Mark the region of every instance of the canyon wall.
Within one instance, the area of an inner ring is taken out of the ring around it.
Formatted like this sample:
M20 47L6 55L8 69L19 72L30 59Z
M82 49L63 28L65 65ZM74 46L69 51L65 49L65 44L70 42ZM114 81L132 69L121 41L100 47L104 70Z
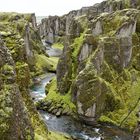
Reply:
M140 2L137 0L108 0L90 7L83 8L77 11L73 11L61 17L55 16L51 16L42 20L42 22L39 26L39 33L41 37L45 39L47 44L62 43L64 46L63 53L60 58L57 68L57 87L56 91L58 90L60 95L64 96L71 93L71 100L76 105L76 109L80 119L86 123L90 124L94 124L98 122L103 123L109 123L132 130L135 128L137 121L136 113L138 110L138 104L133 111L133 108L133 107L139 98L140 70L140 45L140 17ZM128 115L132 108L132 114ZM125 117L128 118L124 121L123 121Z
M35 58L35 53L45 53L45 49L44 49L42 44L41 39L37 32L36 22L35 19L36 19L34 14L28 14L6 13L0 13L0 94L0 113L0 124L1 122L0 129L0 136L1 140L18 140L16 139L25 140L33 140L39 137L47 140L47 135L48 131L43 121L40 117L38 113L30 96L29 88L32 75L36 68L35 65L36 65Z

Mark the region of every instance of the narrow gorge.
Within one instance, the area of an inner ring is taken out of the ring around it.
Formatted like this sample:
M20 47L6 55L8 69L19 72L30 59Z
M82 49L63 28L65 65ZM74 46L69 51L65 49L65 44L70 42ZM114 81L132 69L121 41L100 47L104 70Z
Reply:
M140 140L140 0L107 0L89 7L84 7L79 10L70 11L69 13L62 16L51 16L42 19L40 23L36 23L38 18L33 14L25 14L1 12L0 15L0 140Z

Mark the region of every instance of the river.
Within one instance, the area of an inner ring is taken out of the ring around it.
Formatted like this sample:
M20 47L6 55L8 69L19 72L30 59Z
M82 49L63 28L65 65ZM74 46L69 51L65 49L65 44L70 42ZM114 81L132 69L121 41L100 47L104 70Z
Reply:
M114 127L108 126L101 126L97 128L97 127L88 126L83 124L79 121L79 122L73 119L72 117L68 116L57 117L53 115L43 111L39 111L44 121L47 125L49 130L54 131L55 131L70 135L71 136L75 139L78 140L131 140L131 136L127 133L126 132ZM40 83L33 86L31 90L31 96L35 98L33 99L36 101L43 99L46 95L45 94L45 86L54 76L55 78L55 74L51 73L47 73L46 76Z
M126 132L114 127L108 126L102 126L98 127L88 126L84 124L79 121L75 120L71 117L69 116L65 116L57 117L51 114L40 110L39 112L41 115L44 121L47 125L48 129L52 131L55 131L69 135L75 139L76 140L131 140L131 136L127 133ZM35 102L40 100L46 97L45 90L45 86L52 78L56 76L54 73L46 73L46 76L42 79L40 83L35 85L31 88L31 95L34 99ZM61 55L62 51L58 49L53 48L46 45L44 40L42 40L43 44L46 46L46 50L50 57L58 57Z

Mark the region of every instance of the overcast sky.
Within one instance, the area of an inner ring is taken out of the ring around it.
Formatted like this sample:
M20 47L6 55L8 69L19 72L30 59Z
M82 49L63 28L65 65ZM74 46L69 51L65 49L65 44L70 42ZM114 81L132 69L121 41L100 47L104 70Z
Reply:
M84 6L90 6L96 3L103 1L104 0L0 0L0 12L13 12L28 13L32 13L32 12L36 13L37 16L41 16L56 15L62 15L68 13L69 11L79 9Z

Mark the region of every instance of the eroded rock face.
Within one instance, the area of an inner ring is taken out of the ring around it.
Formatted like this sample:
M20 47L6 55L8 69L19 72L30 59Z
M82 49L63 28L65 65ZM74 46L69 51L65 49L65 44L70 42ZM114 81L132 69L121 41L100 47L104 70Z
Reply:
M57 69L57 85L58 89L61 94L66 94L71 91L72 99L76 105L78 114L81 119L87 123L91 124L97 122L98 120L102 122L102 121L114 123L119 125L123 119L122 114L118 111L128 110L129 106L128 108L123 107L131 104L131 100L126 99L129 103L126 105L122 100L122 98L128 98L124 95L130 95L134 100L131 89L135 88L134 83L139 84L138 79L139 67L138 69L139 55L139 26L139 1L128 1L132 4L127 3L124 1L106 1L99 4L97 4L92 7L82 9L78 11L70 12L66 17L71 13L73 15L69 18L72 18L70 25L69 32L72 37L68 42L65 47L62 55L59 61ZM117 114L119 116L117 122L113 115ZM82 29L75 28L80 25ZM132 7L136 9L124 9ZM136 120L133 124L133 129L136 122ZM87 18L83 18L85 13ZM124 126L129 122L125 122ZM65 33L66 37L68 35Z
M34 62L35 57L34 52L36 52L36 54L45 52L42 44L41 39L37 32L36 28L35 15L33 14L28 14L22 15L24 14L10 13L0 13L0 23L1 29L0 33L1 37L0 48L0 102L1 113L0 122L1 123L0 128L0 138L3 140L15 140L19 139L24 140L34 140L39 134L44 140L47 136L47 129L44 123L41 119L37 111L31 98L29 89L31 77L31 71L34 72L35 70L35 60Z
M51 44L57 42L59 38L60 38L65 35L69 35L70 33L70 29L73 28L72 23L75 18L85 15L87 16L87 18L91 19L98 15L102 13L110 13L117 10L123 10L123 9L131 7L132 8L139 8L140 6L140 4L138 0L130 0L126 1L122 0L119 1L115 0L108 1L110 0L106 1L101 2L103 3L96 4L92 6L88 7L84 7L79 10L72 11L65 15L61 17L55 16L50 16L47 18L42 20L42 22L39 26L39 30L40 36L43 36L48 44ZM102 29L100 21L96 22L96 27L95 25L94 34L97 35L101 33L102 33ZM127 35L127 32L126 33Z
M93 33L92 32L93 36L97 36L101 34L102 32L102 25L101 21L97 21L95 24L95 26L92 31Z
M82 120L84 117L87 123L89 119L89 125L91 122L90 123L91 119L94 123L99 116L101 116L102 112L106 112L106 108L107 109L109 110L109 106L106 106L107 102L109 101L105 99L109 97L107 96L112 96L112 100L116 100L113 92L109 85L109 84L113 78L110 72L108 71L107 73L106 68L107 66L111 67L113 71L117 72L115 73L120 73L126 68L130 65L130 61L132 57L132 43L130 38L123 38L119 39L113 38L105 38L100 41L94 54L84 51L86 53L83 55L83 52L80 53L82 56L87 59L89 54L91 58L87 64L81 70L77 76L75 84L75 88L77 93L78 94L74 93L76 97L78 113L82 116ZM88 56L84 57L86 54Z
M25 52L27 56L27 60L29 64L30 63L32 66L34 64L34 60L33 47L30 43L31 34L30 33L30 29L29 25L26 25L25 30L24 42L25 46Z
M10 52L4 45L1 39L0 41L0 58L2 61L0 68L1 85L0 90L0 99L1 103L0 104L1 111L0 124L1 122L0 129L0 136L2 140L6 140L5 139L9 140L13 140L17 139L26 140L28 139L33 140L34 138L34 132L28 115L29 115L26 111L21 94L21 93L16 82L16 78L15 65L10 53Z
M57 81L57 86L58 86L61 93L63 94L67 93L69 89L71 84L71 80L70 80L72 76L72 66L71 53L71 49L67 43L66 46L65 45L63 52L63 56L62 54L59 60L59 65L57 67L57 79L58 83ZM67 40L71 39L69 38L69 36ZM67 84L64 83L66 82Z
M65 27L66 26L65 23L65 19L62 18L62 20L60 17L56 16L52 17L51 15L48 19L44 19L43 18L42 23L43 24L39 25L39 30L40 36L41 36L45 37L46 43L51 44L55 42L59 36L64 35Z
M119 107L119 101L113 94L113 92L109 87L109 83L113 83L110 81L114 81L108 68L108 71L106 71L106 68L109 67L116 73L120 74L121 73L131 65L130 62L131 62L133 57L132 54L132 50L133 46L132 41L132 35L135 31L136 30L136 26L135 22L133 23L126 23L127 27L123 24L120 28L119 33L112 35L115 37L104 37L100 39L102 40L98 40L98 46L94 47L96 48L95 53L93 48L93 51L91 46L90 48L92 51L88 51L88 47L83 45L85 49L83 53L83 47L80 53L79 57L80 59L82 55L83 60L88 58L88 62L85 65L81 70L77 76L75 84L76 85L75 89L77 90L77 95L74 91L75 97L76 95L78 113L79 113L81 118L86 120L84 121L91 123L90 121L96 121L98 117L100 117L102 113L110 110L115 110L115 106L114 109L109 107L110 106L106 106L108 101L109 102L108 98L111 98L107 96L111 96L112 100L117 103ZM102 31L101 32L101 26L100 29L98 25L103 26L104 22L100 22L97 20L95 25L95 29L93 29L93 38L95 35L95 37L105 32L104 27ZM102 81L106 81L105 83ZM101 83L103 82L104 84Z

